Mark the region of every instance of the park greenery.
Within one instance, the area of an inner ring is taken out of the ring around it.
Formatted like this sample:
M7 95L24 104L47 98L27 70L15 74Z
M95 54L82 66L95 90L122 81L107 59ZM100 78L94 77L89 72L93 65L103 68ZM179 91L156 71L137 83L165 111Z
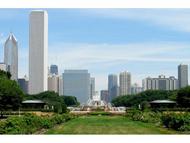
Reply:
M19 109L21 105L21 103L24 97L24 93L23 92L18 85L16 81L10 79L11 76L9 72L5 72L0 70L0 107L1 117L3 117L3 114L5 111L12 110L14 111Z
M25 100L41 100L45 102L49 107L48 111L49 109L51 112L51 110L57 113L66 113L67 111L67 107L65 103L63 98L60 97L62 96L57 95L59 94L53 91L45 91L47 92L43 92L38 94L31 95L27 95L25 96ZM54 108L51 108L52 107Z
M190 86L188 86L183 88L182 88L178 90L171 91L159 90L148 90L135 95L130 95L120 96L113 99L112 102L114 105L115 106L136 107L135 108L139 107L140 104L142 108L148 108L150 107L149 102L156 100L169 100L176 101L177 105L177 107L182 108L190 108Z
M51 128L56 125L59 124L66 122L73 118L74 117L68 114L55 114L51 116L38 116L34 114L32 114L26 113L26 114L19 117L20 116L12 116L7 118L7 119L0 122L0 134L31 134L42 129L47 129Z
M11 73L0 70L0 107L1 119L6 111L17 111L22 108L22 104L21 104L23 100L42 100L50 107L47 111L53 112L53 115L49 114L45 115L41 115L33 114L23 111L19 116L10 114L6 119L0 120L0 134L31 134L42 129L51 129L46 133L83 133L81 134L88 133L118 133L162 133L170 133L185 132L185 133L190 131L190 115L189 111L190 107L190 86L185 87L178 90L172 91L152 90L148 90L135 95L129 95L117 97L111 101L115 107L120 106L131 107L127 109L125 115L114 115L110 112L105 112L101 110L94 111L85 116L80 116L66 123L65 122L73 118L67 109L68 106L78 106L79 104L76 97L72 96L59 96L58 93L51 91L46 91L38 94L30 95L25 95L15 80L11 80ZM176 109L174 112L172 108L167 108L167 110L161 110L158 108L154 109L150 107L150 102L154 100L169 100L176 101ZM64 123L58 130L54 130L54 125ZM64 131L62 126L64 126ZM76 129L79 127L81 129ZM134 127L136 127L136 131Z
M176 100L177 92L177 90L173 91L157 90L148 90L146 91L145 91L135 95L131 95L119 96L112 100L112 103L116 106L134 107L137 107L142 104L146 104L154 100L164 100L168 99L172 100ZM148 106L147 104L146 106Z

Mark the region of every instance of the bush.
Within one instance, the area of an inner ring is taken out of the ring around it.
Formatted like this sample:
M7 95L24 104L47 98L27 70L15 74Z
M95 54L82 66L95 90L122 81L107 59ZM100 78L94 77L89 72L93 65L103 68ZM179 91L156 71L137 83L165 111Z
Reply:
M63 114L57 114L50 117L46 116L47 117L43 117L32 114L26 114L20 117L18 116L13 116L8 118L7 120L1 121L0 122L0 134L31 134L35 132L40 129L45 128L47 129L53 127L54 125L64 123L74 117L69 115Z
M161 115L159 112L153 112L149 111L143 112L139 110L131 110L127 111L127 112L126 116L135 121L140 121L148 123L160 123L160 119Z
M186 112L184 113L180 112L182 113L172 112L174 113L167 113L163 114L161 118L162 120L163 125L168 128L171 128L178 131L190 131L190 113Z

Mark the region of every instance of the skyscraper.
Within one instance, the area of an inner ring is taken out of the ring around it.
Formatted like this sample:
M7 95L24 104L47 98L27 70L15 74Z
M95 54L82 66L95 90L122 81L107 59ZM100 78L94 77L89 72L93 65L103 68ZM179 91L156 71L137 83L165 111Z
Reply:
M19 86L20 86L24 93L28 93L28 78L26 76L23 78L19 78L18 81Z
M108 100L108 90L101 90L100 93L100 99L106 102L107 104Z
M126 72L121 72L119 76L119 80L120 86L119 84L120 88L120 95L130 95L131 93L131 74L129 72L125 71Z
M179 84L179 88L182 88L188 86L188 65L180 64L178 67L178 76Z
M59 94L60 96L63 95L63 80L62 76L63 75L59 76Z
M50 75L48 77L48 91L53 91L57 93L59 93L59 76L54 74Z
M64 95L66 95L75 96L80 103L83 104L87 103L87 102L90 97L90 73L88 73L88 70L64 70L63 77L63 91Z
M48 73L48 64L47 66L48 60L47 56L48 54L48 15L46 11L32 11L30 14L29 36L29 92L30 94L34 94L45 91L47 90L47 86L48 82L47 83L48 77L47 78Z
M163 75L159 75L158 78L154 78L148 77L144 79L143 79L142 83L144 92L146 90L174 90L178 89L178 79L177 79L173 76L169 76L171 77L167 78Z
M11 74L11 78L12 80L16 80L17 82L18 76L18 45L17 41L15 37L11 32L9 35L9 36L6 41L4 45L4 62L6 65L6 70L10 72Z
M111 75L108 75L108 102L111 102L113 98L114 98L119 95L118 91L119 93L118 88L118 80L117 75L113 74L109 74Z
M58 66L56 65L51 65L50 68L50 74L53 74L58 75Z
M96 78L92 77L90 79L90 98L93 99L93 97L95 94L95 79Z

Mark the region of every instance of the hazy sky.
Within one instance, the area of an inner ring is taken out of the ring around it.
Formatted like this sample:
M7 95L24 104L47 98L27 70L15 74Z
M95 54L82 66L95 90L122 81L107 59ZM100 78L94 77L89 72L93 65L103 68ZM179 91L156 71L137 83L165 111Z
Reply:
M107 89L107 78L108 74L119 74L119 72L127 70L132 73L132 83L138 82L141 86L142 79L148 76L156 77L160 74L164 74L168 76L172 75L177 77L177 65L181 63L190 64L190 9L46 9L49 17L49 60L49 64L58 64L60 74L66 69L88 69L92 76L96 77L96 90ZM28 73L29 24L29 14L32 9L0 9L0 62L3 62L3 44L10 31L14 33L19 43L19 78L29 74Z

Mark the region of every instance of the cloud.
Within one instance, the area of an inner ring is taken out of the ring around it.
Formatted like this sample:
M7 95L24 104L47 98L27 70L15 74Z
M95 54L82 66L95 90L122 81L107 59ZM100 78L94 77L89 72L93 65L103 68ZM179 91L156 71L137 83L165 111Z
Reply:
M189 62L190 58L186 57L180 58L182 57L174 57L170 56L170 53L174 53L180 51L185 50L187 51L190 45L190 43L165 42L161 42L156 44L154 43L148 43L126 44L92 44L80 43L76 44L68 43L61 43L53 45L50 45L49 52L49 64L58 63L62 66L60 67L68 68L75 67L73 68L86 67L90 67L97 64L102 64L106 66L106 67L110 66L124 62L131 61L141 61L164 62L170 62L185 61ZM164 58L163 59L162 54L164 54L167 53L168 57ZM154 54L158 55L153 57L152 55L156 55Z
M134 68L136 72L132 71L133 79L133 83L136 82L141 83L141 79L142 79L150 75L149 74L150 73L155 71L146 72L145 74L145 69L142 69L143 71L139 73L144 76L144 77L137 75L139 67L137 65L146 63L147 66L157 66L174 63L174 65L183 62L190 63L190 59L188 55L182 58L171 53L177 53L184 52L189 53L190 43L170 42L161 42L155 43L148 42L144 43L140 43L118 44L108 44L104 43L102 44L80 43L56 43L49 46L49 64L57 64L59 67L60 74L66 69L88 69L91 74L96 78L97 89L107 88L107 75L115 71L118 73L123 70L125 70L126 64L130 65L134 63ZM173 74L170 70L169 73L164 70L165 74ZM167 57L164 56L167 54ZM155 65L155 63L159 63ZM152 75L156 73L152 73Z
M165 9L161 8L163 9L94 9L88 10L88 12L87 14L100 17L106 18L110 18L126 20L126 19L138 21L146 21L146 22L158 25L164 26L170 29L177 30L177 31L190 32L190 18L189 20L190 14L190 10L188 9Z

